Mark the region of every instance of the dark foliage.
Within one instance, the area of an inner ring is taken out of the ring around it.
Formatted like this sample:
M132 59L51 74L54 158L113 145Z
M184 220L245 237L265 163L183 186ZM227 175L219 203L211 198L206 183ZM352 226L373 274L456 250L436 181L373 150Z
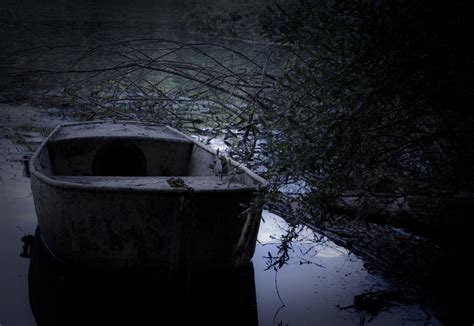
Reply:
M269 10L270 14L262 19L262 25L267 37L286 45L292 55L285 78L278 85L278 103L267 117L274 129L268 133L267 149L272 159L270 169L279 180L304 180L309 206L321 211L354 215L392 215L398 217L418 217L433 215L434 209L445 204L445 198L472 191L474 154L473 141L473 54L468 42L472 23L469 19L471 12L467 0L446 4L437 4L427 1L308 1L303 0Z

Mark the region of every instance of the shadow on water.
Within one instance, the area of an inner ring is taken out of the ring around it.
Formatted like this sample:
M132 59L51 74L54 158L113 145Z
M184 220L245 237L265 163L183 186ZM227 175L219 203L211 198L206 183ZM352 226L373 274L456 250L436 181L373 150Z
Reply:
M179 324L190 320L197 324L214 325L234 324L239 325L258 325L253 264L235 273L197 275L189 283L166 281L166 275L148 274L103 273L80 270L72 270L58 264L52 260L40 239L38 228L34 240L28 280L29 286L30 305L38 325L121 325L170 324Z

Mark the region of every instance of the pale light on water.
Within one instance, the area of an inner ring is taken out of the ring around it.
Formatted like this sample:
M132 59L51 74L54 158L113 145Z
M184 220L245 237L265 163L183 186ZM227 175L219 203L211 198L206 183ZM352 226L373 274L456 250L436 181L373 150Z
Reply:
M284 324L293 325L357 325L363 320L368 320L372 317L364 313L358 312L351 308L341 309L352 305L355 295L371 291L388 290L394 289L382 276L369 273L364 267L363 260L306 227L302 227L300 236L295 240L289 253L290 257L286 265L275 271L272 267L266 271L269 253L274 257L278 255L278 241L288 228L288 224L277 215L264 212L263 217L265 222L262 223L259 234L259 241L254 258L255 277L257 296L257 305L260 325ZM390 309L371 318L370 325L418 325L423 324L427 316L418 305L406 305ZM440 324L435 320L431 320L430 325Z

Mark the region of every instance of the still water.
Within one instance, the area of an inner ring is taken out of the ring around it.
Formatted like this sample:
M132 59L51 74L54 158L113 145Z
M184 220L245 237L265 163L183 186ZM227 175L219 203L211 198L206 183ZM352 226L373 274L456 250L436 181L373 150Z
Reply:
M123 324L139 324L151 318L156 325L172 318L177 322L190 318L195 321L219 324L266 325L381 325L435 325L439 324L427 308L409 302L397 303L374 315L348 307L352 305L355 295L371 291L397 290L380 275L372 274L364 268L363 260L309 229L301 226L298 237L289 252L289 261L280 269L268 268L269 257L277 257L281 238L289 227L283 219L267 211L264 212L252 266L233 275L207 275L194 280L191 286L182 288L163 282L159 276L138 277L118 275L65 274L50 266L43 256L34 253L31 259L21 257L23 236L35 233L37 222L28 178L24 176L22 162L15 161L28 144L34 145L43 137L45 132L62 120L47 113L30 107L0 105L0 129L2 136L0 147L0 320L1 326L18 325L37 325L31 306L35 309L37 318L47 325L56 323L60 325L108 323ZM14 143L21 142L23 147Z
M207 275L193 281L192 286L177 291L175 287L160 280L159 276L135 277L119 275L88 275L59 271L45 261L39 250L35 250L32 258L22 258L22 237L35 234L37 222L28 178L24 176L20 153L33 147L56 125L66 119L59 110L40 110L23 105L11 106L0 103L0 326L54 325L133 324L141 325L151 318L153 324L178 324L180 320L192 319L197 323L253 325L392 325L439 325L429 309L410 303L397 303L375 315L350 308L356 295L370 291L395 290L382 276L368 272L361 259L307 228L302 228L290 251L287 263L280 269L268 268L269 258L277 256L281 237L289 227L283 219L265 210L252 266L234 275ZM18 1L3 0L0 7L0 59L25 48L71 44L90 45L124 39L149 37L173 39L185 42L201 41L202 37L186 31L182 8L173 5L184 1L144 1L82 1L77 3L65 0ZM20 63L29 64L40 59L24 55ZM176 323L164 322L170 318ZM0 60L0 72L4 69Z

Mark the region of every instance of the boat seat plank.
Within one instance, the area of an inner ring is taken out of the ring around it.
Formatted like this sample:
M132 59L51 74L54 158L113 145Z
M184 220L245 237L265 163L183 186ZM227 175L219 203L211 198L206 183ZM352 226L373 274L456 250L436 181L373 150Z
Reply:
M213 190L236 189L244 189L253 188L233 180L229 177L209 176L177 176L173 177L167 176L128 177L114 176L52 176L53 179L65 182L98 187L123 188L134 188L142 190L164 189L183 188L191 188L195 190ZM177 182L172 182L170 178L180 179L185 183Z

